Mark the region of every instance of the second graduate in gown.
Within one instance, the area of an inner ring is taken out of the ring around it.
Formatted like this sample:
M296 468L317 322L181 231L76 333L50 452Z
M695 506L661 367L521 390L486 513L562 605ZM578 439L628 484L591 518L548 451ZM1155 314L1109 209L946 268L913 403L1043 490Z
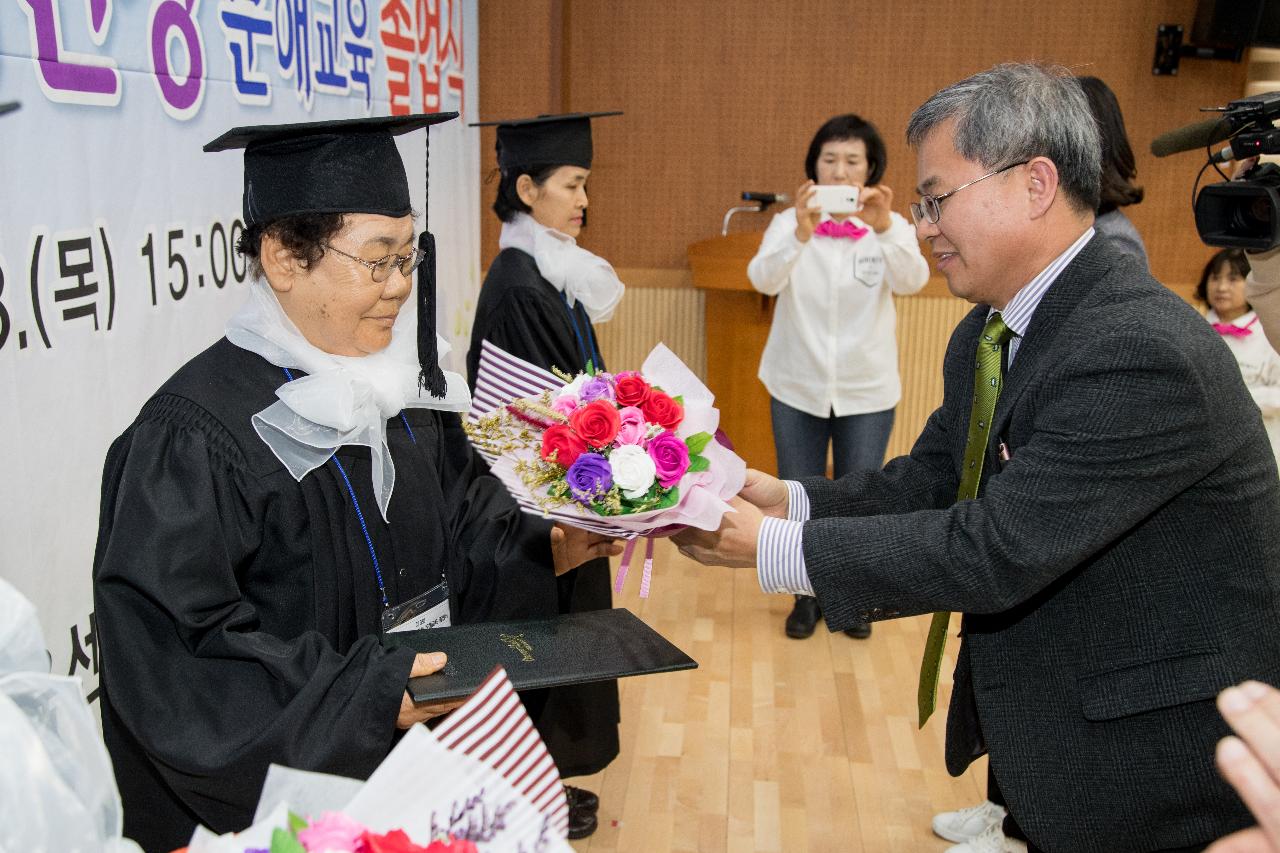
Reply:
M607 261L578 246L576 240L584 224L587 205L586 184L592 161L591 119L616 112L549 116L485 124L497 124L497 150L500 180L493 208L501 222L500 252L489 269L480 292L467 362L468 380L474 389L482 341L486 340L528 362L576 375L590 364L604 370L593 324L609 320L625 289ZM615 681L552 689L547 695L525 699L563 777L597 774L618 755L618 695ZM559 611L564 614L612 607L608 559L601 559L586 564L560 582ZM570 837L583 837L595 830L595 795L570 787L568 791L572 811Z

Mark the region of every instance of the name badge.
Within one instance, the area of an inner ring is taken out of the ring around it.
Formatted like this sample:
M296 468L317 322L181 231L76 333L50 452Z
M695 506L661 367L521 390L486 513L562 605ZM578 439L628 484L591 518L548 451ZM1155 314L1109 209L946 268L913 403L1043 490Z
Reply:
M867 251L859 252L855 258L854 265L854 276L860 283L869 288L877 287L882 283L885 273L885 261L883 255L876 246L877 251Z
M449 590L446 581L442 579L441 583L408 601L385 610L382 615L382 630L386 633L425 630L451 626L451 616L449 604Z

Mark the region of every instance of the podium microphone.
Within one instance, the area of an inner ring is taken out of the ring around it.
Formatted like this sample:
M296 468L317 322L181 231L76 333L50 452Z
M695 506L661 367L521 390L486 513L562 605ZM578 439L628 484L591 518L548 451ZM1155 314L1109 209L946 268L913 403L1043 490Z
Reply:
M1229 138L1232 132L1229 123L1220 117L1199 122L1161 134L1152 141L1150 148L1152 154L1157 157L1165 157L1173 154L1205 148ZM1219 152L1219 156L1225 152Z
M758 202L766 206L774 204L785 204L792 201L791 195L784 193L771 193L744 191L741 195L742 200Z

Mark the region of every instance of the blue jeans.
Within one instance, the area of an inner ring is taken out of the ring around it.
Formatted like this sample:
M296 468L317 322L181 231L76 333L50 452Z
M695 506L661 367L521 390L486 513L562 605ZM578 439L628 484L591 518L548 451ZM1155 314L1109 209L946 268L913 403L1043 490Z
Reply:
M779 478L786 479L826 475L828 447L832 449L835 479L859 470L879 470L882 466L895 415L895 409L849 416L820 418L791 407L771 398L771 413Z

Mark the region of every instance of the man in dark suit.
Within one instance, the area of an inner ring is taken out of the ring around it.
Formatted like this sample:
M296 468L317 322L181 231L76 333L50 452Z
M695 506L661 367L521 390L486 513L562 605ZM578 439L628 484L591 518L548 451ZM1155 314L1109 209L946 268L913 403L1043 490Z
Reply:
M1100 163L1097 131L1079 87L1062 69L1007 64L977 75L937 93L912 116L907 139L918 152L919 201L912 215L951 291L976 305L952 335L943 366L944 396L910 453L878 471L788 484L753 471L736 509L715 533L688 531L676 538L685 553L707 563L758 567L767 591L815 593L833 632L855 622L937 612L921 683L921 725L931 711L946 611L963 612L961 643L947 725L946 766L956 776L984 752L1008 804L1010 834L1033 851L1191 851L1252 822L1242 803L1213 770L1214 743L1228 732L1212 701L1217 691L1248 678L1280 683L1280 483L1262 422L1227 348L1193 310L1136 264L1093 236Z

